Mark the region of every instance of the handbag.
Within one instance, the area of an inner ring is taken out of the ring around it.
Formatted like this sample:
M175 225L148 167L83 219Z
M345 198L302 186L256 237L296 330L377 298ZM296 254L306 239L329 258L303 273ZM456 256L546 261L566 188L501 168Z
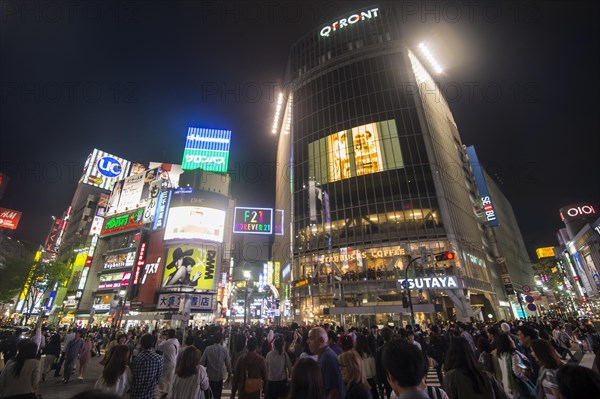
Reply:
M259 378L249 378L248 375L248 371L246 371L245 377L244 388L245 389L243 389L245 393L254 393L262 390L264 385L263 379Z

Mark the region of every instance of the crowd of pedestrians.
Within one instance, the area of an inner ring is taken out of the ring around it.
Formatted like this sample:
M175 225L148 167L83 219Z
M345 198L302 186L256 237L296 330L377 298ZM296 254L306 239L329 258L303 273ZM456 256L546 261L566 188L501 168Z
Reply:
M353 328L346 330L326 324L319 326L300 326L294 322L288 326L231 325L197 328L153 330L138 327L124 332L106 328L94 328L88 331L72 329L49 332L37 324L30 338L20 338L19 331L2 348L5 364L0 374L0 398L36 398L40 390L40 382L50 379L53 370L56 383L69 384L74 373L83 380L92 357L101 356L102 372L94 377L96 391L87 393L81 398L179 399L222 399L224 387L231 388L230 399L411 399L415 398L452 399L545 399L600 398L600 377L596 360L592 369L578 365L578 351L600 353L600 337L591 324L582 321L537 320L505 322L495 324L455 323L422 326ZM428 372L436 373L439 384L428 385Z

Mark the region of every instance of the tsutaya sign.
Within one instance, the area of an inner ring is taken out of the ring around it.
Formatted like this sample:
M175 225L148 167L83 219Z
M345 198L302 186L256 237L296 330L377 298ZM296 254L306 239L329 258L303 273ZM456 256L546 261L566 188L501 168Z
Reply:
M331 33L348 26L364 20L373 18L374 17L378 17L379 8L375 8L367 11L361 11L359 15L359 13L353 14L347 17L335 22L330 25L323 27L320 31L320 36L329 37Z
M409 279L408 280L402 279L398 280L403 288L406 288L406 284L408 283L408 288L411 289L415 288L419 289L428 288L459 288L457 278L453 276L446 277L432 277Z

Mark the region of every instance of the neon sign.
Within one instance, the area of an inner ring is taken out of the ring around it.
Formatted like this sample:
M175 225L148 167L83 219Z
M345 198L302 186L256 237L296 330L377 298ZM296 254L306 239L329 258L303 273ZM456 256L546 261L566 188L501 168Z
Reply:
M230 130L199 128L189 127L183 157L182 166L182 170L193 170L199 168L206 171L219 172L227 172L231 132Z
M233 233L259 234L272 234L273 216L273 212L272 208L259 208L237 207L236 206L234 214L234 220Z
M456 277L451 276L449 277L439 277L423 278L407 279L409 280L402 279L398 280L403 288L406 288L407 284L409 290L415 288L419 289L428 288L458 288L458 282Z
M373 18L374 17L378 17L379 8L375 8L367 11L363 11L349 16L324 27L320 31L320 36L324 37L328 37L331 33L343 28L354 24L358 22Z
M143 224L143 217L144 209L138 209L138 210L113 217L107 220L101 233L101 235L110 233L129 229L139 227Z
M579 204L577 205L572 205L567 207L560 210L561 221L584 218L588 216L596 214L595 208L591 205L587 204Z

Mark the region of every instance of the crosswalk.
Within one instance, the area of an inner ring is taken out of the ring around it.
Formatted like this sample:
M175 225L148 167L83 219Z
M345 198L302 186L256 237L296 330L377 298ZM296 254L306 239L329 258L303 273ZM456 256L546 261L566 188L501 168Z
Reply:
M440 381L439 381L436 370L435 369L430 367L427 374L426 381L426 382L428 386L441 387Z

